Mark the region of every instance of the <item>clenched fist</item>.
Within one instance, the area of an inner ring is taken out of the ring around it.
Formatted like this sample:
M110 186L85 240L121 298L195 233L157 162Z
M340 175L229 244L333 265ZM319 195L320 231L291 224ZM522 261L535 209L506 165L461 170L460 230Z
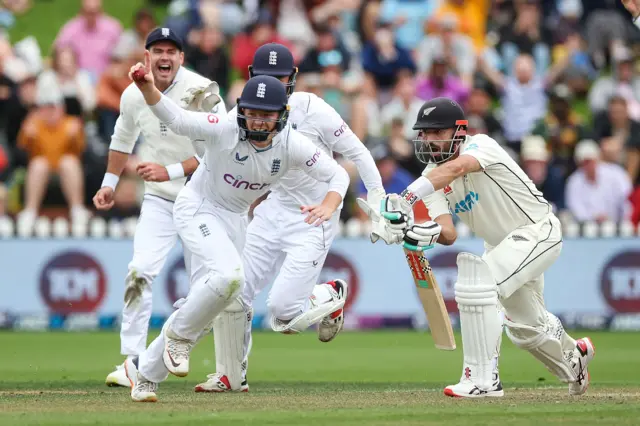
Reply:
M95 207L99 210L108 210L112 208L114 204L114 190L110 187L107 186L100 188L96 194L93 198L93 202Z
M148 182L164 182L170 180L169 174L166 167L155 163L147 162L141 162L136 168L136 173L144 180Z

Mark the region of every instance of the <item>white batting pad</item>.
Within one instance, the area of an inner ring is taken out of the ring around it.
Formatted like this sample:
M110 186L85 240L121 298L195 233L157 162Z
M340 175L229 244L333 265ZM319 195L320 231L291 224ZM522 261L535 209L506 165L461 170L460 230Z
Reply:
M494 364L494 358L499 351L499 345L502 332L502 325L498 311L498 303L497 286L488 266L480 257L467 253L460 253L457 258L458 272L458 278L455 287L455 297L460 313L460 319L463 345L464 363L470 370L469 375L474 384L481 390L488 391L492 385L492 375Z
M237 298L233 303L226 308L215 320L213 325L216 360L216 372L227 376L232 389L236 390L240 389L246 371L248 354L250 350L251 342L251 328L252 312L251 308L245 309L242 303Z
M312 295L309 299L309 308L289 321L286 322L272 316L270 322L273 331L289 334L299 333L304 331L313 325L321 321L324 317L337 310L343 307L345 303L345 299L339 298L337 293L331 285L325 283L316 285L315 284Z
M566 383L570 383L576 381L575 372L568 362L575 347L575 342L571 337L567 335L559 319L554 315L547 311L547 323L545 327L536 327L515 323L505 317L506 330L507 335L514 344L519 347L530 352L534 357L543 363L546 368L560 380Z

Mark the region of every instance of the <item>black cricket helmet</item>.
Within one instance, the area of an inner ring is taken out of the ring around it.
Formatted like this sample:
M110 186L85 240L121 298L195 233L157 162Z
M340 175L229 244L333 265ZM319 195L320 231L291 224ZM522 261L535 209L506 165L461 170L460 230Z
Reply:
M250 77L261 75L268 75L279 79L288 76L289 78L287 83L285 83L288 97L293 93L298 72L298 68L294 64L294 59L292 53L286 46L276 43L267 43L258 48L254 55L252 65L249 66L249 73Z
M449 98L439 97L424 103L420 109L415 123L412 129L420 131L418 138L414 140L416 157L424 164L433 163L438 164L446 161L455 155L461 144L466 138L468 122L462 109L459 104ZM439 130L441 129L454 129L454 133L451 139L427 141L420 138L425 130ZM435 144L437 142L451 142L448 146L442 149Z
M269 76L263 75L250 78L244 87L241 96L237 101L237 120L240 130L240 138L253 141L260 142L266 141L270 135L274 135L283 130L287 123L289 112L288 99L285 87L277 78ZM277 119L273 120L264 119L263 121L276 123L275 127L272 131L260 130L249 130L247 126L247 119L253 119L244 114L245 109L249 109L274 112L275 111L279 112Z

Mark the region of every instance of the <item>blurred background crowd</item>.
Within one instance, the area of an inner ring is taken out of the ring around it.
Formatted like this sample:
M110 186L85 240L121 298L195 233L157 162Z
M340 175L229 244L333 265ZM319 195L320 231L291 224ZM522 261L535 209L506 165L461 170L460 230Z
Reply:
M230 110L248 76L247 68L256 49L265 42L278 42L291 47L299 68L297 90L315 92L333 106L374 155L388 192L401 192L425 167L414 158L412 125L423 101L443 95L462 103L469 120L469 134L486 133L504 145L561 214L579 221L640 221L640 74L637 64L640 30L635 27L629 13L615 0L152 0L0 0L0 215L23 217L35 214L51 216L68 215L77 221L96 214L90 200L102 181L110 139L119 111L119 97L128 84L128 68L142 58L146 34L157 25L173 28L185 39L185 66L219 83ZM142 191L141 181L135 174L135 155L116 191L116 207L105 215L109 218L127 218L138 214ZM364 190L353 165L341 160L352 174L352 185L342 218L361 217L353 202ZM69 16L60 22L52 22L62 14L46 15L57 3ZM41 30L24 33L25 24ZM55 28L54 34L46 35L46 28Z

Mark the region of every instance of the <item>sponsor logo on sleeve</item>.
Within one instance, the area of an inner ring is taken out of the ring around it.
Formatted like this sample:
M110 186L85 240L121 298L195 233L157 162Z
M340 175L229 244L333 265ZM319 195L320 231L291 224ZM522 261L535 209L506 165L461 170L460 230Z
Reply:
M348 129L348 125L344 122L343 122L340 127L336 130L335 130L333 134L335 137L339 137L343 134L344 134L347 129Z
M313 156L308 160L307 160L305 164L309 167L311 167L317 163L318 159L321 155L321 151L318 149L317 149Z

